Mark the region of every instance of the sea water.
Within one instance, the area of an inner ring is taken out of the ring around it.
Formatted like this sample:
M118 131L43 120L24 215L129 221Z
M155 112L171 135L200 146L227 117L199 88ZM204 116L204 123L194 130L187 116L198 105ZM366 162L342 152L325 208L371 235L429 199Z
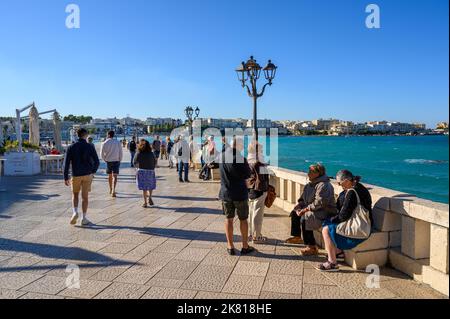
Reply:
M332 177L341 169L347 169L362 177L363 182L415 195L422 198L445 203L449 203L449 136L351 136L347 137L319 136L297 137L289 136L287 137L278 137L278 166L293 170L306 172L311 164L319 162L326 166L328 175ZM270 152L270 144L268 140L261 140L266 153ZM221 149L220 138L215 138L217 148Z
M347 169L358 175L362 176L363 182L388 188L415 195L419 197L445 203L449 203L449 141L448 136L378 136L330 137L319 136L315 137L279 137L279 167L300 171L306 171L311 163L320 162L325 165L330 176L334 176L339 169Z

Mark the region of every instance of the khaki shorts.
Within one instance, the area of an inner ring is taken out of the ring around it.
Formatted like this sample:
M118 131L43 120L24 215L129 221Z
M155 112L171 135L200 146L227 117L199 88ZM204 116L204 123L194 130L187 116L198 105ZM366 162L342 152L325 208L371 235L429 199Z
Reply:
M72 189L73 193L79 193L80 191L87 192L91 192L91 187L93 179L93 175L89 175L76 177L72 177Z
M249 215L249 207L247 199L246 201L222 201L222 205L223 211L224 214L227 219L232 219L236 216L236 212L237 213L239 220L247 220Z

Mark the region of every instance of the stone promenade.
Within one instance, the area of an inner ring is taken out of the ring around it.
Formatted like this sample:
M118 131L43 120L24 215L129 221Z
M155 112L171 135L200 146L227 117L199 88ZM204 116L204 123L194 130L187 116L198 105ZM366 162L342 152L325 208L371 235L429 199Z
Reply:
M190 184L178 184L175 170L169 170L165 161L157 171L158 185L154 198L156 207L147 209L142 208L141 194L136 188L133 169L124 163L119 182L117 199L109 198L104 163L96 176L91 195L89 218L95 225L85 228L69 226L71 210L70 189L64 186L61 176L42 176L18 178L2 177L0 188L6 188L6 192L0 192L0 298L196 298L202 299L225 298L295 298L445 298L428 286L419 284L400 273L389 268L381 269L380 288L368 288L366 284L368 274L356 271L342 264L340 273L321 273L313 268L316 263L325 260L325 255L314 258L305 258L299 255L300 246L288 246L282 242L289 234L289 220L286 213L276 208L267 211L264 226L264 233L270 240L264 245L255 245L258 251L249 256L227 256L220 201L216 199L219 188L218 182L201 182L193 172ZM79 289L68 288L77 272L77 268L81 279ZM238 234L238 223L234 230Z

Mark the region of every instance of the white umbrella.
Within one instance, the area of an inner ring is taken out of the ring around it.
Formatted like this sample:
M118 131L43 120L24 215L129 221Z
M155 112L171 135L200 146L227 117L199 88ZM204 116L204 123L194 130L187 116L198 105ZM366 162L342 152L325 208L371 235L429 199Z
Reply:
M61 118L58 112L55 111L53 114L54 132L54 140L55 146L58 151L62 152L62 147L61 124Z
M33 145L39 146L40 142L39 120L39 114L36 107L34 106L30 109L29 118L29 142Z

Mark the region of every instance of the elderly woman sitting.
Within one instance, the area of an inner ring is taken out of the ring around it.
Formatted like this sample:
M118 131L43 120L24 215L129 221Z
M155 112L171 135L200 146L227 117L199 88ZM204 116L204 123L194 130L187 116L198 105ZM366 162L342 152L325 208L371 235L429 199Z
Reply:
M339 196L337 201L338 215L324 222L322 232L323 237L325 244L325 248L328 254L328 261L315 267L322 271L338 271L337 258L344 258L344 250L350 250L362 243L370 236L372 221L372 200L369 191L359 182L361 177L353 175L349 170L342 170L337 173L336 179L338 183L344 190ZM352 227L346 229L358 235L349 237L343 234L339 226L355 217L355 210L361 208L360 213L370 215L362 218L365 223L353 223L353 226L358 224L358 227ZM355 228L367 228L365 229L357 229Z
M336 215L336 202L334 196L334 190L329 178L326 174L325 167L321 164L316 164L309 167L308 177L310 181L305 187L297 205L291 213L291 237L285 241L291 244L304 244L308 247L300 250L301 254L305 256L318 255L319 251L314 236L313 231L321 228L324 221Z

